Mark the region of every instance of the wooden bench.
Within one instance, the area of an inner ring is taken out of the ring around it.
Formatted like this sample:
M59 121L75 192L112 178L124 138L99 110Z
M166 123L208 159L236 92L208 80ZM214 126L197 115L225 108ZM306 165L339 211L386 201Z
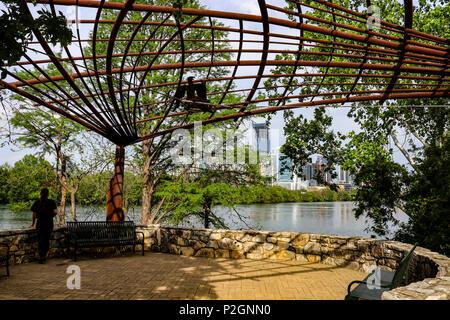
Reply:
M144 233L137 231L134 222L130 221L120 222L93 221L91 222L67 222L67 241L68 247L74 248L74 253L73 260L76 261L77 257L77 249L81 248L104 247L115 246L117 247L133 245L133 254L135 251L135 246L139 244L142 246L142 255L144 255ZM137 237L138 233L142 235L141 239Z
M408 283L408 270L409 264L413 255L413 252L417 245L416 243L400 262L399 262L397 270L395 272L384 270L379 267L379 261L383 259L393 259L395 258L383 256L376 259L376 268L362 281L352 281L348 286L346 300L366 299L367 300L381 300L382 293L393 289L399 286L404 282L406 286ZM352 291L351 287L355 284L359 284Z
M10 275L9 268L9 261L10 257L9 252L9 247L8 245L6 254L0 254L0 263L3 263L4 261L6 268L6 275L8 276Z

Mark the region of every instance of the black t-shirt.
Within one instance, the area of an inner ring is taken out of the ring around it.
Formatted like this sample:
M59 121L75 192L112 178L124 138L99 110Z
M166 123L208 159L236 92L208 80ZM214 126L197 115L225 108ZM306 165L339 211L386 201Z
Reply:
M46 221L50 222L53 221L54 214L53 211L57 208L56 203L55 201L51 199L47 199L46 203L41 204L40 200L36 200L32 206L30 211L38 213L37 214L37 219L41 221Z

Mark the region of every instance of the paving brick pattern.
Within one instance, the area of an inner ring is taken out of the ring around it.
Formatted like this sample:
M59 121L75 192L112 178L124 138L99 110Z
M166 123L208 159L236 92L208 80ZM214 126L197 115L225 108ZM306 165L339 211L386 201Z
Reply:
M130 254L118 257L81 258L77 263L67 259L50 259L44 264L30 263L11 266L11 277L0 277L0 300L13 299L78 299L87 300L132 299L136 300L145 299L206 299L233 300L274 299L319 300L344 299L348 283L353 280L362 280L366 275L361 272L342 267L337 267L320 263L311 263L288 261L212 259L195 257L187 257L161 253L147 252L144 257ZM81 272L81 289L68 289L66 283L70 275L66 273L67 267L74 264L79 265Z

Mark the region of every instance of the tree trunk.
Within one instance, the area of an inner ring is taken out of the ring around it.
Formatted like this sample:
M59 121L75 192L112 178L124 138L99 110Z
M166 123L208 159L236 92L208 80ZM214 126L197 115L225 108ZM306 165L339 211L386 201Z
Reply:
M76 190L72 189L70 193L71 199L71 214L72 220L73 222L77 221L76 216L76 211L75 196Z
M58 224L61 225L65 225L65 207L67 194L67 190L62 183L61 188L61 198L59 212L59 219ZM65 179L65 176L64 176L60 179Z
M116 146L115 162L114 169L114 176L110 181L108 190L106 220L109 221L125 221L125 216L123 210L123 180L124 172L125 148L122 146Z
M209 229L209 212L207 211L205 211L204 220L204 227L205 229Z
M141 224L153 224L151 202L152 196L154 189L153 181L151 171L151 161L152 159L149 153L152 141L152 139L148 139L150 140L143 141L143 154L144 158L143 171L143 185L142 190L143 188L142 201L142 209Z
M77 221L76 210L76 194L79 188L79 183L72 182L72 187L70 191L71 199L71 213L72 221L75 222Z
M66 161L64 157L60 154L59 153L59 157L61 161L61 167L59 175L60 175L61 191L61 198L59 214L59 224L61 225L65 225L65 208L67 193L66 182L67 184L66 177Z
M151 206L152 197L154 190L152 182L150 178L150 182L143 186L142 210L142 218L141 220L143 224L153 224L154 222L154 218L152 214L152 204Z
M413 158L403 146L399 141L395 133L395 132L392 131L390 135L393 140L394 143L408 161L413 169L418 173L420 173L421 172Z
M209 220L211 209L211 200L207 199L203 207L204 215L204 227L205 229L209 229L210 218Z

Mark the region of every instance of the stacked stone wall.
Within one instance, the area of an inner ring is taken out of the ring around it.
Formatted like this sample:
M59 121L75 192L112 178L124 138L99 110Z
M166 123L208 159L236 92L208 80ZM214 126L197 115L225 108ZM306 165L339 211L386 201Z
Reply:
M212 258L294 260L308 262L317 262L369 272L375 264L378 257L385 256L392 258L380 260L379 264L381 268L392 271L396 270L398 263L413 246L394 241L322 234L314 234L291 232L278 232L247 230L218 230L171 227L156 225L138 226L145 235L145 246L147 250L181 255ZM398 299L450 299L450 258L417 246L409 267L409 285L397 288L383 294L383 299L389 300Z
M213 258L244 259L294 260L306 262L317 262L369 272L374 267L377 257L386 256L393 259L382 259L379 265L384 269L394 271L402 257L411 249L411 245L398 242L367 238L305 233L246 230L220 230L171 227L156 225L139 225L137 229L145 234L145 250L189 256ZM384 293L382 299L450 299L450 258L423 248L417 247L409 267L409 284ZM16 230L0 231L0 253L6 253L7 247L10 247L11 263L16 264L31 262L37 260L37 236L35 230ZM66 247L64 227L54 230L52 237L49 258L56 257L70 258L70 253ZM112 246L111 248L95 248L84 250L83 255L97 255L100 251L102 255L117 255L124 252ZM137 247L136 254L140 252Z
M36 229L18 229L16 230L8 230L0 231L0 254L6 254L9 246L10 262L13 264L18 264L36 261L38 258L38 241ZM51 236L50 247L48 257L50 258L63 256L66 250L65 239L65 228L56 228Z

